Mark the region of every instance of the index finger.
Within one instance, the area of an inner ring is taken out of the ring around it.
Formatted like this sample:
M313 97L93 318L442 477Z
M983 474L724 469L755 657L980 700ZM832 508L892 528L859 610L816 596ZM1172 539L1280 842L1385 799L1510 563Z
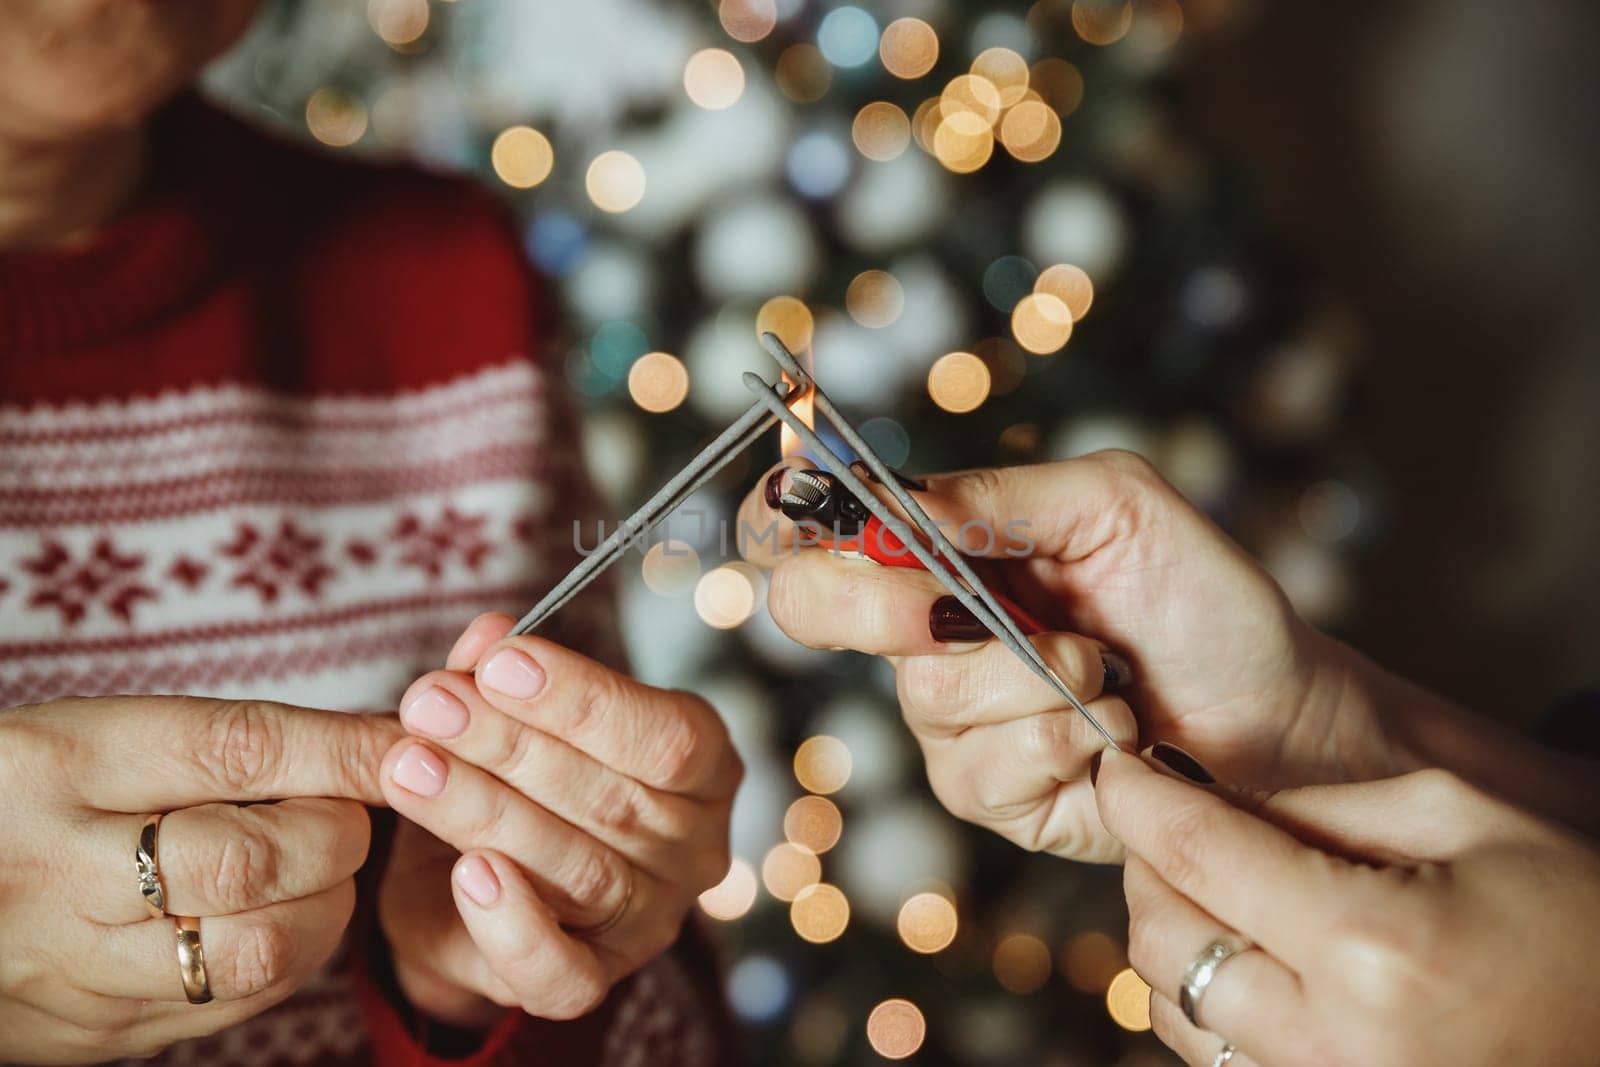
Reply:
M85 803L100 810L142 813L224 801L259 801L303 797L336 797L383 805L378 773L385 751L404 734L395 717L317 710L257 700L234 701L189 697L145 697L82 701L69 706L62 722L73 738L68 772Z
M1206 791L1156 772L1135 756L1106 749L1095 782L1095 797L1103 826L1156 871L1167 884L1235 930L1251 938L1289 965L1314 957L1326 947L1326 926L1305 921L1308 914L1335 917L1348 914L1357 884L1348 863L1297 842L1291 835Z

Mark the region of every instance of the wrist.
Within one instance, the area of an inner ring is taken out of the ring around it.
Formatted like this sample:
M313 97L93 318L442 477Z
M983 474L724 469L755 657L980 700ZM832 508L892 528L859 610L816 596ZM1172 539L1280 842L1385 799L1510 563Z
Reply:
M1291 736L1284 747L1316 782L1329 783L1369 781L1396 776L1426 765L1413 742L1407 718L1412 706L1390 692L1397 680L1347 645L1307 626L1305 640L1308 681ZM1307 784L1303 770L1294 784Z

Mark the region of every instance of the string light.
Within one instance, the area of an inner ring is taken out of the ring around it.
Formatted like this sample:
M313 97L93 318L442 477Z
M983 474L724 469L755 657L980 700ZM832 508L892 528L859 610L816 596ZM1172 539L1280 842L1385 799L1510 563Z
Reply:
M999 984L1010 992L1021 995L1034 993L1044 986L1053 971L1050 951L1039 938L1024 934L1013 934L1002 939L995 948L992 960L993 971Z
M894 20L885 28L879 43L880 58L886 70L895 77L906 80L921 78L933 69L939 56L939 41L936 33L930 25L921 19L907 17Z
M955 905L940 893L924 892L910 897L901 907L897 917L897 929L902 942L913 951L924 954L936 953L951 945L956 935L959 924Z
M1037 355L1046 355L1060 350L1070 338L1073 322L1069 308L1060 298L1052 294L1035 292L1019 301L1012 313L1012 333L1019 345L1026 350Z
M731 53L723 49L707 48L693 54L686 63L683 79L684 89L693 103L707 110L724 110L737 102L744 90L745 76L739 60Z
M831 84L832 68L818 48L811 43L797 43L786 48L780 55L775 67L774 76L780 91L791 100L798 103L813 103L825 95Z
M754 43L767 37L777 25L777 6L775 0L721 0L718 11L719 20L725 32L735 40L745 43Z
M809 792L821 795L832 794L843 788L849 779L853 763L850 751L843 742L829 735L817 735L807 739L797 748L793 762L794 774L800 785Z
M307 100L305 115L308 131L321 143L334 147L346 147L359 141L366 131L368 122L367 110L358 98L336 87L328 86L315 90Z
M847 312L860 325L874 329L881 329L894 323L903 312L905 301L904 289L894 275L881 270L868 270L856 275L848 286L845 299Z
M991 127L1000 117L1003 107L1000 90L986 78L971 74L964 74L952 79L947 85L940 97L943 116L947 119L960 112L969 112L979 117L986 127Z
M723 921L733 921L745 915L753 905L757 894L756 876L749 863L739 858L733 858L728 872L719 884L701 893L697 899L700 907L709 917Z
M793 352L799 353L810 348L814 331L814 321L810 311L803 302L793 296L780 296L769 299L759 310L756 320L756 337L767 332L773 333Z
M684 593L695 586L700 572L699 556L688 543L668 539L658 543L648 550L641 564L642 577L647 588L659 596L672 597Z
M991 387L990 373L985 363L973 353L955 352L941 357L931 369L928 380L929 395L937 406L946 411L959 414L972 411L981 406L989 396Z
M783 822L784 833L788 841L815 854L825 853L837 843L842 833L842 815L835 804L821 796L805 796L794 801L786 811Z
M1000 128L1000 140L1010 154L1021 162L1036 163L1047 159L1055 152L1061 141L1062 130L1059 118L1053 110L1041 101L1023 100L1006 113Z
M674 356L664 352L652 352L639 357L628 370L627 384L630 396L641 409L653 413L664 413L675 409L686 399L689 388L689 374L683 363Z
M868 1018L866 1028L869 1044L878 1055L891 1060L904 1059L916 1053L924 1043L926 1035L926 1021L921 1011L910 1001L897 998L884 1001L875 1006Z
M1151 1029L1149 1005L1150 987L1130 968L1121 971L1111 981L1106 993L1107 1010L1114 1022L1123 1029L1134 1032L1142 1032Z
M981 168L992 157L994 138L990 123L973 111L961 110L951 114L944 114L944 104L941 100L941 119L933 137L934 155L945 168L956 173L971 173Z
M548 139L540 132L527 126L514 126L503 131L496 137L491 150L491 162L496 175L509 186L520 189L533 188L544 182L553 169L554 159L553 149Z
M1000 105L1003 109L1012 107L1021 101L1029 86L1030 71L1026 60L1018 53L1008 48L994 47L981 52L974 60L970 68L971 74L991 84L999 94Z
M368 0L367 15L369 23L380 38L392 47L399 48L415 43L427 29L431 17L427 0Z
M804 890L820 882L822 870L821 863L815 853L786 841L770 849L762 863L761 878L769 893L781 902L792 902Z
M815 944L829 943L842 935L849 923L850 909L848 900L839 888L829 883L822 882L805 888L797 895L790 908L791 925L801 938Z
M744 623L755 613L757 596L755 583L745 569L748 565L734 563L723 565L705 574L696 585L694 596L695 609L702 621L716 629L725 630L733 629ZM685 394L687 390L687 381L685 377Z
M642 200L646 187L646 174L638 159L621 150L611 150L601 154L593 160L586 175L586 190L592 202L601 210L610 213L621 213L632 209Z
M893 160L904 152L910 141L910 122L902 109L891 103L879 101L865 105L857 114L852 125L852 140L859 151L869 159L881 162Z
M1035 293L1053 295L1066 306L1074 322L1083 319L1094 301L1094 290L1092 281L1086 272L1073 264L1058 264L1048 268L1039 275L1034 284Z
M941 103L939 97L932 97L921 101L912 118L912 132L915 142L922 150L930 155L935 155L934 140L937 129L943 117Z

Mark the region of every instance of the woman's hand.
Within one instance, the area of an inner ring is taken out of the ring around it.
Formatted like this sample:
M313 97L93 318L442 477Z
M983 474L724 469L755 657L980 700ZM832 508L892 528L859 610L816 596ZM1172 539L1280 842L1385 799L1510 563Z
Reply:
M1126 891L1130 915L1130 960L1152 988L1152 1018L1157 1034L1191 1065L1213 1064L1225 1037L1240 1050L1231 1062L1278 1065L1561 1064L1593 1063L1600 1041L1600 856L1591 843L1480 792L1443 771L1428 770L1386 781L1279 792L1253 815L1129 756L1107 752L1099 769L1096 792L1104 825L1127 845ZM1199 1030L1176 1007L1186 966L1211 942L1231 930L1256 944L1223 963L1198 1003Z
M729 867L729 813L743 769L720 719L704 700L646 686L537 637L508 637L510 618L485 615L472 624L453 648L445 669L420 677L402 700L402 721L413 733L430 739L396 743L383 763L383 791L393 807L417 826L403 827L380 894L380 916L402 988L411 1003L434 1018L460 1025L483 1024L510 1006L553 1020L574 1018L596 1008L613 984L671 946L696 895L721 880Z
M368 853L369 821L362 803L382 802L376 776L381 756L400 732L393 719L315 711L262 702L170 697L64 699L0 712L0 1062L75 1063L148 1055L183 1039L208 1035L257 1014L287 997L329 957L341 939L354 903L353 875ZM167 813L159 825L157 857L169 916L201 916L200 933L213 1003L189 1004L180 977L173 918L149 915L133 863L142 827L153 813Z
M1167 740L1199 752L1232 777L1266 787L1394 773L1395 756L1370 704L1355 700L1354 656L1301 621L1265 572L1135 454L1110 452L1060 463L932 476L918 498L958 545L988 556L986 580L1052 627L1034 642L1119 742ZM752 561L774 568L769 598L771 615L790 636L811 647L846 647L887 656L895 665L904 717L923 749L933 790L950 810L1028 848L1084 860L1115 860L1121 849L1100 828L1084 772L1103 741L923 571L882 567L819 550L794 550L794 527L775 509L781 467L747 498L741 511L741 548Z

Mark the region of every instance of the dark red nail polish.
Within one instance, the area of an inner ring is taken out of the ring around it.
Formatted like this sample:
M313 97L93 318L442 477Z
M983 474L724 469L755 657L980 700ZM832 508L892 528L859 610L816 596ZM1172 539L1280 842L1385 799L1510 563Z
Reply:
M1151 756L1184 777L1199 784L1207 785L1216 783L1215 777L1197 760L1183 749L1169 743L1162 742L1154 745L1150 751Z
M935 600L930 610L929 623L930 632L935 641L943 643L985 641L992 636L982 622L952 594Z
M1128 685L1132 678L1132 668L1126 659L1112 652L1102 652L1103 677L1103 692L1112 693Z
M1100 770L1104 749L1096 751L1091 758L1088 769L1089 777L1092 787L1096 786L1098 774Z
M764 484L763 495L765 503L774 510L780 509L783 481L788 471L785 466L774 471Z

